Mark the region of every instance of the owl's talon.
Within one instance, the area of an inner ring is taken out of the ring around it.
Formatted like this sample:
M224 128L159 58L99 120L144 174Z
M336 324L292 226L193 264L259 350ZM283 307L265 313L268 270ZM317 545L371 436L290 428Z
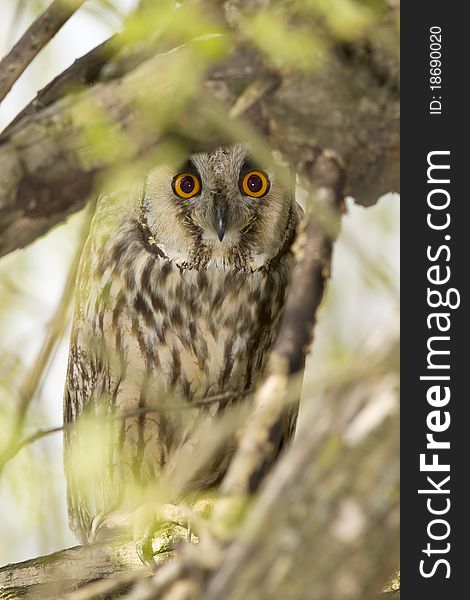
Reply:
M146 565L153 573L156 569L156 563L153 550L152 543L152 537L146 537L146 538L136 541L135 544L136 553L143 564Z
M147 565L153 572L156 567L156 562L155 557L169 552L174 551L173 536L175 531L175 527L186 527L186 523L182 521L181 511L178 507L171 505L149 504L143 506L137 510L134 516L134 536L136 551L143 564ZM177 514L179 520L174 520Z
M170 552L174 550L174 545L171 539L171 530L174 524L164 523L158 523L154 522L147 525L143 533L135 542L136 551L142 563L148 566L154 572L157 565L155 557ZM155 550L155 543L158 538L159 544Z
M138 509L134 515L134 536L136 551L143 564L147 565L153 572L156 567L155 557L175 550L175 538L191 543L193 535L199 536L204 518L208 516L213 500L204 499L195 503L192 510L184 507L167 504L147 504ZM182 534L181 529L185 530Z

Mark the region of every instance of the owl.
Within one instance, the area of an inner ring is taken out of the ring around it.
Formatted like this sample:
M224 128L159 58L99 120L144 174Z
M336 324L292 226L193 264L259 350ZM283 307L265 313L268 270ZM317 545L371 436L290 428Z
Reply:
M100 197L79 267L64 400L64 450L70 527L82 543L93 541L109 513L116 513L126 502L126 494L137 484L144 487L158 481L184 447L190 448L195 429L204 418L216 422L227 409L228 402L203 403L205 399L230 394L233 403L246 401L247 392L254 389L265 371L268 355L277 335L293 265L292 244L302 212L291 193L282 188L274 174L258 165L244 146L234 145L192 155L183 165L159 165L129 191ZM215 488L227 469L235 444L229 443L192 481L198 489ZM291 406L272 432L272 462L294 433L298 406ZM84 416L101 417L99 432L104 445L97 451L79 424ZM266 464L252 483L255 487L270 465Z

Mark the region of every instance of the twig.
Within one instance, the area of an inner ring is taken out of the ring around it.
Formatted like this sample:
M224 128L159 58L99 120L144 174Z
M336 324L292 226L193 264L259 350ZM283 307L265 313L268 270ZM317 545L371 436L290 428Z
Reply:
M280 84L280 78L273 74L265 76L267 77L257 79L247 86L238 97L229 112L229 117L232 119L239 118L264 97L268 94L273 92Z
M50 6L35 20L7 55L0 61L0 101L4 99L20 76L44 46L49 42L65 23L78 9L87 0L54 0Z
M63 425L45 429L40 429L22 439L9 449L8 454L2 458L2 465L9 461L13 458L25 447L39 440L49 436L56 433L62 432L64 429Z
M253 389L248 389L235 394L230 392L213 395L196 402L183 404L152 406L141 407L111 415L104 416L98 420L105 422L117 420L121 420L145 414L164 411L183 411L212 405L217 402L227 402L236 398L246 397L253 393ZM42 429L39 429L12 445L10 440L8 452L0 455L0 473L5 463L11 460L15 456L25 447L53 434L65 431L76 427L76 422L71 424Z

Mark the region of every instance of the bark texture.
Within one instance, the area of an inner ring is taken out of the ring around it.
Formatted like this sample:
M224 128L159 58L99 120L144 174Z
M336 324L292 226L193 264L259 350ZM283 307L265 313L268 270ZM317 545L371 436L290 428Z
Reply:
M85 1L86 0L55 0L34 22L27 30L6 56L0 62L0 102L8 94L14 84L35 57Z

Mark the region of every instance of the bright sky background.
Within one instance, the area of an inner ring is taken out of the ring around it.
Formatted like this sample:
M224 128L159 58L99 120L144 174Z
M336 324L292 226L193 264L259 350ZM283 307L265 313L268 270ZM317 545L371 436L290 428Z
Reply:
M333 275L326 304L322 309L313 354L309 360L308 369L314 369L324 361L340 356L342 352L353 352L370 333L396 310L398 301L399 227L399 196L388 194L373 209L365 209L348 200L349 213L343 218L343 230L347 237L353 238L367 256L388 274L395 287L393 294L370 276L370 266L364 266L342 236L335 248ZM16 252L0 261L0 374L14 368L18 356L26 366L34 359L42 342L47 322L55 310L75 247L79 219L73 217L68 225L59 227L24 251ZM14 562L76 544L66 525L64 488L60 434L35 444L34 448L22 451L8 466L0 485L0 566L7 562ZM101 42L120 27L119 18L113 19L113 26L106 25L91 12L81 10L66 25L45 50L34 62L0 106L0 130L34 97L36 92L80 56ZM38 427L60 425L62 418L62 393L65 376L68 343L66 339L54 359L47 376L34 402L34 413ZM11 24L14 1L0 0L0 54L4 53L30 23L26 19L13 32ZM114 0L114 4L124 13L136 5L136 0ZM45 470L38 473L32 457L40 460ZM2 294L5 304L15 304L1 313Z

